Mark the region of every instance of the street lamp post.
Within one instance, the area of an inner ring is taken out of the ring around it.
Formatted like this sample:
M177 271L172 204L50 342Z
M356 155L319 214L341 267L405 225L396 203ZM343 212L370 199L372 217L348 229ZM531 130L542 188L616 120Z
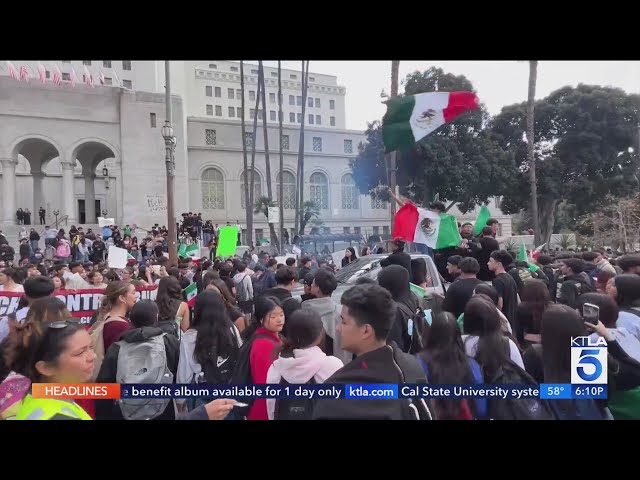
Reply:
M108 213L107 209L103 209L102 212L103 219L104 217L105 219Z
M56 209L56 210L53 211L53 213L55 217L55 224L57 228L58 222L58 217L60 213L60 211Z
M174 205L174 189L175 167L174 151L177 143L171 123L172 119L170 79L170 62L165 60L166 102L166 120L161 132L165 143L166 153L165 159L167 178L167 215L169 262L170 266L178 266L177 247L177 236L176 219Z

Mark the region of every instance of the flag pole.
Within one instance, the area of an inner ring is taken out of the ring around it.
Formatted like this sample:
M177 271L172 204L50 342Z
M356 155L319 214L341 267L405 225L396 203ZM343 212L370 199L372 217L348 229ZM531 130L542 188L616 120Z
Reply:
M390 174L390 187L392 192L397 196L399 195L397 184L396 167L397 157L396 159L397 152L394 151L389 154ZM392 60L391 65L391 93L390 98L392 99L398 96L398 87L399 65L400 61ZM396 210L396 201L390 201L390 230L392 236L393 234Z

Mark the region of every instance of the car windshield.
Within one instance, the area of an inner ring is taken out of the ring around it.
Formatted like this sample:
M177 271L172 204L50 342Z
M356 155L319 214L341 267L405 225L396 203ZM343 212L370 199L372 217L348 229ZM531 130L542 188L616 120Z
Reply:
M337 283L346 284L353 283L362 276L378 266L381 260L363 257L358 259L341 269L336 274Z

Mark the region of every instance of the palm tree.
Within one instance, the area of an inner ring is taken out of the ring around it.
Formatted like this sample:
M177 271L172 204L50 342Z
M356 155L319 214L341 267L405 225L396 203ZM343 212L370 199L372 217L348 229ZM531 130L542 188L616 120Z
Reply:
M320 211L318 207L315 202L311 201L304 201L303 205L300 222L300 227L299 234L303 235L307 224L308 224L311 219L319 217Z
M268 221L269 216L268 211L269 207L275 207L276 203L272 200L265 196L260 196L256 201L254 208L254 214L258 214L260 213L264 214ZM271 245L277 247L278 236L277 236L274 223L268 223L270 230Z
M302 227L302 213L304 201L304 130L306 115L307 92L308 86L308 75L309 61L306 61L306 71L305 68L305 62L302 60L302 102L301 123L298 158L297 173L296 204L296 216L295 227L300 235L303 231L303 227L298 230L298 226Z
M272 181L270 163L269 153L268 134L266 112L267 112L266 105L266 88L265 84L263 63L260 59L259 64L259 68L258 79L260 86L263 109L263 128L264 140L265 162L267 189L267 197L270 204L274 204L269 206L276 206L273 201L272 188ZM278 236L272 224L270 222L271 244L277 248L279 244Z
M256 133L257 129L258 115L261 87L260 81L258 83L255 106L252 139L253 137L252 146L252 152L250 172L245 172L245 177L249 176L250 173L250 180L249 197L245 196L245 207L248 212L254 204L255 186L255 160L257 137ZM251 227L253 227L253 217L251 223ZM249 224L247 228L249 229Z
M283 136L283 121L282 98L281 66L280 59L278 62L278 103L279 109L278 113L279 125L279 171L280 179L278 196L279 200L280 232L280 238L282 241L280 247L280 251L283 252L284 248L283 244L284 240L284 219L283 176L284 167L282 138Z
M242 114L241 121L241 128L243 152L243 165L245 173L244 180L244 187L245 199L249 199L249 175L245 172L248 172L248 163L246 143L245 139L246 135L245 112L245 97L244 74L243 61L240 62L241 90L241 110ZM253 216L250 209L246 207L246 221L247 229L246 242L249 246L253 244Z
M527 153L529 168L529 178L531 189L531 211L533 220L534 240L536 246L542 243L539 220L536 174L536 170L534 144L534 112L535 96L537 76L537 61L529 61L529 76L528 93L526 121L527 125Z

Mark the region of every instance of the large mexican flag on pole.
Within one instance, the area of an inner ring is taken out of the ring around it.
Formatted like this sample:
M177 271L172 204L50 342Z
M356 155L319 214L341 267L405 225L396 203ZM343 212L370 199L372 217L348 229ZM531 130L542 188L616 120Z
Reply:
M459 246L462 240L458 229L456 218L453 216L445 213L439 214L435 212L421 208L410 202L406 202L404 206L399 209L395 217L393 236L395 238L399 237L407 241L429 245L428 246L433 249L440 249Z
M410 96L397 97L387 101L387 111L383 119L382 134L386 152L408 148L446 123L451 121L467 111L478 108L479 102L478 97L472 92L461 91L463 92L428 92Z

